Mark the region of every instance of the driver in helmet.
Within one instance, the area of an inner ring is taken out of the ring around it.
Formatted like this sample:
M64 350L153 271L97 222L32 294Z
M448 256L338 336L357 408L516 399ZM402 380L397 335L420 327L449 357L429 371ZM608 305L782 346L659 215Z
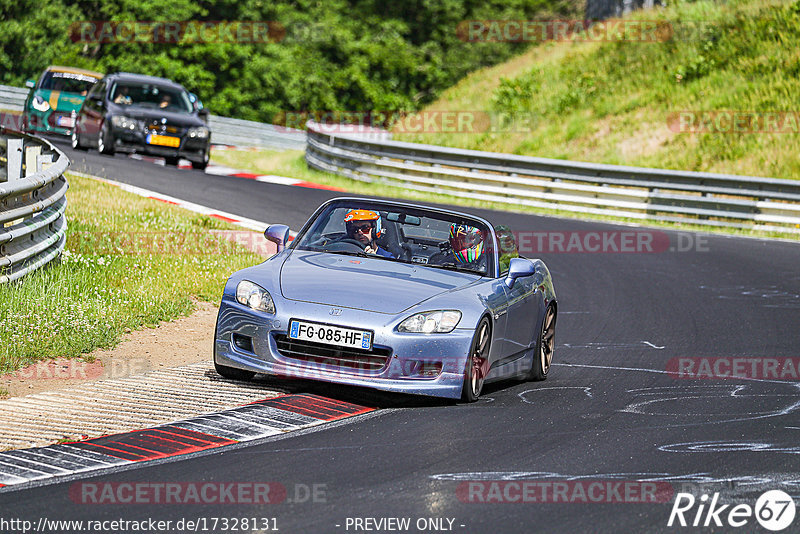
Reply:
M485 251L484 236L480 229L469 225L453 223L450 228L450 233L449 242L451 251L456 263L457 264L466 266L473 270L486 272L486 256Z
M389 258L396 258L393 254L377 245L376 239L382 235L381 218L379 214L370 210L360 209L354 209L347 212L344 219L346 228L347 237L355 240L363 245L365 252L378 255Z

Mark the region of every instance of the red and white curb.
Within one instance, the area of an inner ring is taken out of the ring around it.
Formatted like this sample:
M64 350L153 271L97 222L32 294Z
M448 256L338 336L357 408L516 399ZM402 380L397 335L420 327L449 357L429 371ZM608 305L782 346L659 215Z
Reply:
M293 178L267 174L259 174L210 163L205 170L205 174L251 179L261 182L270 183L281 185L294 186L334 191L345 191L344 189L306 181ZM129 157L136 160L145 161L160 165L165 165L163 158L154 157L137 154L131 154ZM191 163L187 160L179 160L178 169L192 169Z
M269 223L258 221L220 210L194 203L159 193L128 184L93 175L77 172L67 171L71 174L81 177L99 181L137 195L143 197L163 202L183 208L193 212L216 218L235 225L261 232L265 230Z
M17 485L83 473L100 471L143 462L184 455L286 433L371 412L373 408L310 394L290 394L262 400L232 409L141 430L106 436L73 443L58 444L45 447L10 451L0 453L0 491Z
M214 165L209 165L205 172L208 174L236 177L240 178L251 179L256 181L276 184L334 191L345 191L344 189L305 181L293 178L285 177L274 175L262 175L222 166Z

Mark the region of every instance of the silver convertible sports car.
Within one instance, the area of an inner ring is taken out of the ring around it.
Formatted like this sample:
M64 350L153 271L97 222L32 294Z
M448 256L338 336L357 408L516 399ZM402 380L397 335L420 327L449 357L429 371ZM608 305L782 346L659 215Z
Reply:
M543 261L519 257L512 232L505 226L494 228L485 219L446 210L393 202L341 197L322 204L292 241L286 225L272 225L264 232L267 239L277 244L278 253L259 265L237 271L226 282L215 331L214 362L218 374L231 379L250 379L257 373L369 387L387 391L429 395L475 401L486 381L518 377L541 381L547 377L553 354L557 304L551 276Z

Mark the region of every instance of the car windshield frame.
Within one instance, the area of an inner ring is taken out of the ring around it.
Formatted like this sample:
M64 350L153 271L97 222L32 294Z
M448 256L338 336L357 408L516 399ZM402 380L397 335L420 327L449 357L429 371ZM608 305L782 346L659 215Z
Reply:
M191 101L187 90L151 82L141 81L117 80L113 84L109 94L109 100L113 103L122 107L156 111L163 111L190 115L194 112L194 105ZM170 97L168 103L162 107L165 95Z
M56 91L60 91L65 93L78 94L86 96L101 79L84 74L47 70L42 76L37 89L41 90ZM65 88L56 87L56 83L71 84L87 84L80 86Z
M491 225L485 220L461 213L435 209L423 206L411 206L382 201L354 198L332 200L320 206L306 223L288 247L292 251L309 251L360 257L375 258L423 267L448 270L485 277L496 278L498 271L495 236ZM436 243L447 243L449 236L449 225L453 223L477 227L484 233L485 270L476 270L467 265L458 263L453 259L447 258L443 264L423 263L416 259L391 258L355 250L325 250L324 247L332 244L345 237L343 215L350 209L360 209L380 212L382 225L388 230L387 225L394 224L397 230L395 238L411 245L428 246L431 259L440 251L446 256L453 253L436 246ZM422 225L406 224L399 220L387 220L387 213L406 215L419 218ZM341 230L331 233L327 233L334 221L341 217ZM441 227L431 228L433 221L441 223ZM318 244L318 240L330 237L330 241ZM413 228L420 228L422 232L414 232ZM335 218L330 217L337 211Z

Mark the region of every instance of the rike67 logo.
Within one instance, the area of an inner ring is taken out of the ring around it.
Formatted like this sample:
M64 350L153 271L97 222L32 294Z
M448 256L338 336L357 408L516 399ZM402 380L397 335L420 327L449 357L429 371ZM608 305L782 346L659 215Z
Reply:
M780 490L773 490L763 493L757 500L754 507L744 503L735 505L728 504L718 505L719 493L714 493L709 503L709 495L703 494L698 500L691 493L678 493L672 507L667 526L722 527L725 521L728 526L736 528L748 525L754 516L758 523L764 528L771 531L782 531L792 524L796 513L795 504L791 496Z

